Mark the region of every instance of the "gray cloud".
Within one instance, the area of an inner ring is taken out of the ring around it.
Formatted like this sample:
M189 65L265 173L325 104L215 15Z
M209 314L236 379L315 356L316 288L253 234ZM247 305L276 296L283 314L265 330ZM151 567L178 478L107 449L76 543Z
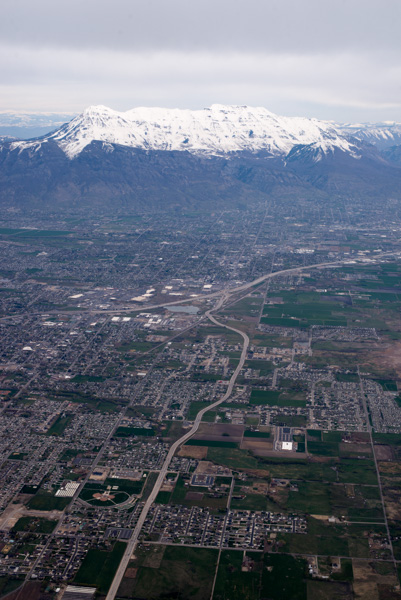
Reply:
M3 13L0 22L1 55L6 58L0 66L0 92L3 102L2 109L39 110L81 110L88 104L104 103L122 111L139 104L174 106L201 107L215 102L263 105L276 112L349 120L353 118L400 120L400 43L401 3L397 0L314 0L179 0L51 1L3 0Z
M141 50L208 50L212 48L225 51L323 52L335 49L368 49L375 48L390 51L399 50L399 33L401 21L401 3L397 0L287 0L63 0L3 0L3 12L0 26L1 40L37 46L48 45L85 48L90 47Z

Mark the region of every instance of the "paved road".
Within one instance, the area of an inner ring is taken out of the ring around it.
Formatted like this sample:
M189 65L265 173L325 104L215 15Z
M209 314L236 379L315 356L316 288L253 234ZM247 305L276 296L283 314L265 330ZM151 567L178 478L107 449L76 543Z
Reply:
M159 304L148 305L137 307L132 307L122 310L114 309L111 311L104 310L91 312L98 312L105 313L112 312L116 314L125 310L132 312L145 312L147 310L166 307L179 304L187 303L192 301L196 302L202 300L206 300L221 297L221 296L228 297L236 293L247 290L262 283L271 278L286 274L296 274L303 271L317 268L334 267L343 265L345 263L349 262L349 259L342 261L321 263L288 269L274 272L270 272L256 279L238 286L218 290L209 294L199 295L195 295L190 298L187 298Z
M369 433L371 449L376 471L377 478L381 501L385 527L386 527L387 534L391 555L395 568L397 568L396 560L394 555L394 551L387 515L379 469L374 444L372 432L372 427L364 390L363 381L360 372L360 368L358 364L357 368L360 386L361 398L365 416L368 433Z
M281 275L296 274L303 271L331 267L338 267L347 264L353 264L361 262L366 262L366 257L361 258L353 257L337 261L320 263L291 268L265 274L249 282L234 287L221 289L211 293L173 301L161 304L147 305L139 307L132 307L124 309L103 310L95 311L89 311L92 313L99 312L104 314L113 313L117 314L125 311L130 312L143 312L147 310L166 307L179 304L187 303L192 301L197 302L201 300L206 300L216 298L223 295L228 297L238 292L245 291L270 279ZM366 264L371 264L385 257L394 256L394 252L387 252L370 258L370 262Z
M123 557L107 595L106 600L114 600L115 597L138 540L141 530L146 519L151 506L160 490L162 486L172 459L179 446L183 444L195 434L199 427L203 416L207 411L211 410L227 400L231 394L236 381L246 359L249 343L249 337L244 332L219 322L211 314L211 310L218 310L228 297L224 294L213 309L206 312L206 316L215 324L226 328L239 334L243 339L243 346L239 362L233 374L230 379L226 392L222 398L198 412L193 425L189 431L172 445L164 462L152 491L147 500L144 506L131 538L128 543Z
M394 256L394 258L399 258L398 254L394 252L386 252L373 257L369 257L370 262L366 263L366 257L363 258L353 257L338 261L312 264L274 272L270 272L250 282L230 288L225 288L209 294L200 295L164 303L160 304L125 307L109 309L91 309L84 312L89 315L101 314L106 315L118 315L124 313L143 312L147 310L166 307L196 301L196 302L215 298L223 294L232 295L238 292L247 290L271 278L285 274L295 274L306 270L330 267L338 267L347 264L352 264L364 262L367 264L372 264L386 257ZM45 314L71 315L71 312L59 310L50 310ZM15 319L18 315L0 317L0 322ZM43 315L43 312L29 312L31 316Z
M152 491L144 506L131 538L128 543L124 554L105 600L114 600L136 545L141 531L151 506L162 486L172 459L177 449L195 434L198 429L204 414L208 411L213 409L227 400L231 394L236 381L246 359L249 343L249 338L246 333L218 321L211 313L219 310L222 306L232 295L249 289L269 279L282 275L295 274L307 270L339 266L351 261L347 260L342 261L316 264L268 273L250 282L231 288L220 290L214 293L193 298L197 301L219 297L217 304L205 313L206 317L216 325L226 328L239 334L243 339L243 346L239 362L229 382L226 392L222 398L214 403L207 406L198 413L191 429L171 446ZM187 303L191 299L187 299L156 305L144 306L139 309L129 309L144 311L148 309L183 303Z

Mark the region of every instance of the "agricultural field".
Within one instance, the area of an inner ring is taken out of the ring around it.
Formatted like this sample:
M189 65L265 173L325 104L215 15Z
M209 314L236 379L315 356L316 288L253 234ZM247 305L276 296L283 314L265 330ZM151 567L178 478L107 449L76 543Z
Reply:
M139 550L136 554L135 559L131 562L121 585L119 592L119 598L146 598L150 600L155 600L163 598L174 597L184 600L203 600L210 597L213 581L211 575L216 569L218 551L198 548L183 548L168 546L153 546L149 545Z
M223 600L227 598L234 600L259 600L260 596L261 580L261 572L262 570L260 561L261 555L257 555L252 558L252 553L248 553L244 556L241 552L235 551L223 551L220 558L215 587L214 591L213 600ZM246 571L242 569L244 563L247 564Z
M75 577L75 582L79 584L98 587L100 593L105 594L108 590L115 573L117 569L125 549L125 545L121 542L116 542L111 550L102 550L90 549L86 555L78 572Z

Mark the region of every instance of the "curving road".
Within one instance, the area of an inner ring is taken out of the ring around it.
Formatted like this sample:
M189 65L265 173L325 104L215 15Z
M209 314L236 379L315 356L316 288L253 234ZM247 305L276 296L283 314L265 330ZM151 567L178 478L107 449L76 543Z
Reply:
M206 317L215 324L238 333L243 339L243 346L239 362L229 382L226 393L221 399L199 411L190 430L173 444L170 448L152 491L143 508L131 538L128 543L124 554L105 600L114 600L123 577L137 543L142 528L151 506L162 486L172 459L179 446L183 444L197 432L203 416L207 411L211 410L226 401L231 394L237 379L246 359L249 342L247 334L240 330L219 322L211 313L220 309L224 303L234 294L251 288L271 278L286 274L295 274L307 270L339 266L348 263L350 259L341 261L315 264L268 273L250 282L231 288L223 289L211 294L196 297L192 299L196 301L220 297L216 305L205 313ZM187 303L191 299L185 299L158 305L143 306L137 309L129 309L133 311L138 310L143 311L147 309L156 308L183 303ZM377 257L382 258L383 254ZM357 262L358 258L353 260Z
M243 346L239 362L233 374L230 379L226 392L222 398L199 411L190 430L179 439L171 446L164 462L152 491L147 500L143 508L131 538L128 543L124 554L105 600L114 600L115 597L138 540L141 530L146 519L151 506L160 490L167 474L170 463L178 447L183 444L195 434L198 429L204 414L227 400L231 394L236 381L246 359L249 343L249 338L247 334L242 331L229 326L218 321L211 315L211 310L218 310L228 297L224 294L214 308L206 312L205 316L218 326L224 327L239 334L243 339Z
M152 309L161 308L174 305L187 303L192 301L195 302L216 298L222 295L228 297L238 292L244 291L258 285L271 278L282 275L289 274L295 274L304 271L329 267L338 267L349 263L353 264L362 262L366 262L366 257L361 258L357 257L353 257L337 261L312 264L299 267L295 267L274 272L270 272L251 281L234 287L221 289L209 294L197 295L178 300L167 302L160 304L148 305L137 307L132 307L125 309L102 310L91 312L101 312L102 314L115 313L117 314L125 311L132 312L141 312ZM386 252L373 257L369 257L370 262L365 264L371 264L385 257L392 256L396 253L392 252Z

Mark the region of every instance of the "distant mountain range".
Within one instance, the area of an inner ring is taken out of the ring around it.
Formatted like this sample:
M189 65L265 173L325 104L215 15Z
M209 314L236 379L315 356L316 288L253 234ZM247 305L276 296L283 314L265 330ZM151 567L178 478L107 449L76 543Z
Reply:
M155 108L136 108L122 113L103 106L92 106L66 124L41 137L23 141L3 140L0 145L0 203L21 206L78 206L96 203L104 207L110 204L160 208L184 205L245 202L267 194L282 197L292 192L309 197L327 198L337 196L377 198L400 198L401 178L401 124L393 123L342 125L315 119L277 116L266 109L241 106L214 105L198 111Z
M56 129L72 119L75 115L71 113L25 113L8 111L6 112L0 112L0 140L12 138L23 139L28 139L44 135Z

